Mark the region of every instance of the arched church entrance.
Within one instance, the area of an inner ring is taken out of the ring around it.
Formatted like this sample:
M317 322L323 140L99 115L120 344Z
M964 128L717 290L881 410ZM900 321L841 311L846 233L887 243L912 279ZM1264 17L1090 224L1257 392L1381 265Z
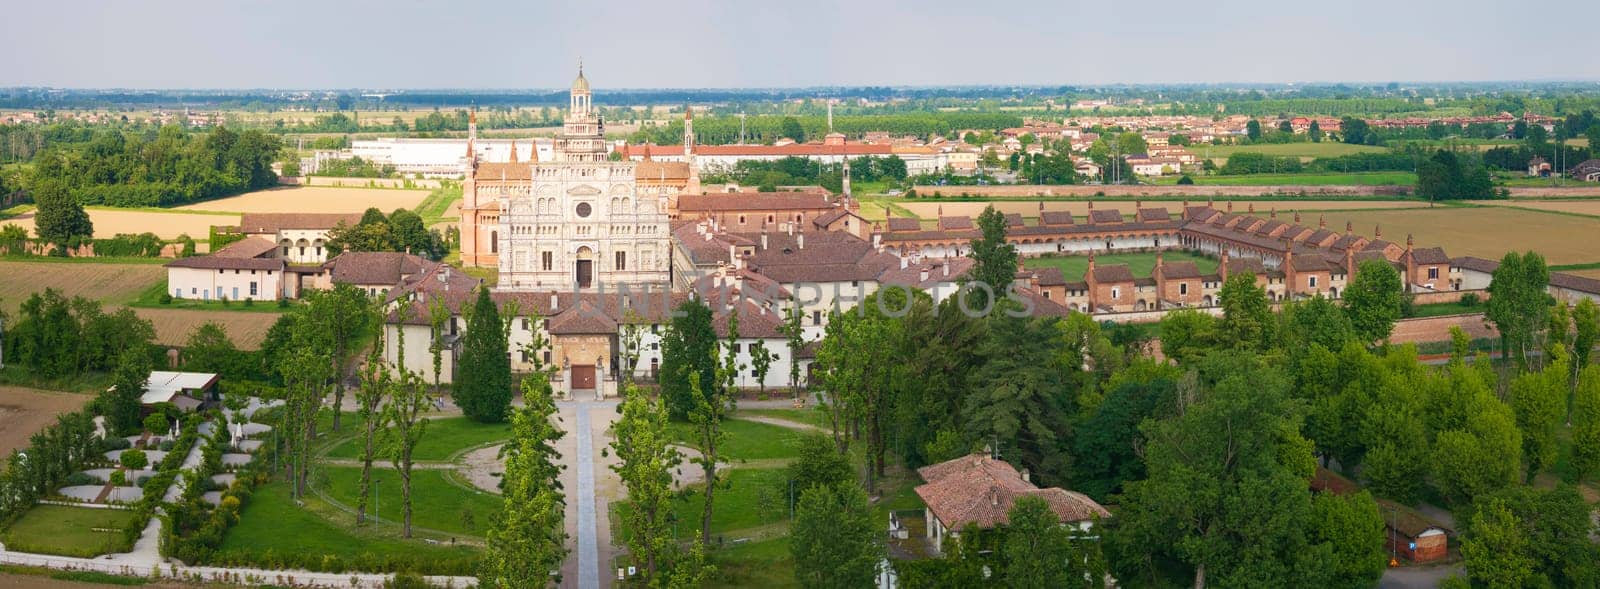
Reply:
M580 289L586 289L591 287L593 283L593 270L594 264L592 251L589 247L585 246L579 248L576 256L575 271L577 284Z

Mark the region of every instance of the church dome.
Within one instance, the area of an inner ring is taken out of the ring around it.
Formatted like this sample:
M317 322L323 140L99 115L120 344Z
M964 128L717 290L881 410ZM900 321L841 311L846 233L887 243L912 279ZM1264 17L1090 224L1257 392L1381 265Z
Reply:
M582 66L580 66L577 78L575 80L572 85L572 92L577 93L586 93L590 92L590 85L583 73Z

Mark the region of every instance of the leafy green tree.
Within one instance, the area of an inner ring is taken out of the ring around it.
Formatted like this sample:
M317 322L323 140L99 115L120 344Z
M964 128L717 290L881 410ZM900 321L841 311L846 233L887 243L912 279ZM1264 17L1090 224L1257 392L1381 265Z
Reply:
M1523 455L1528 471L1526 477L1530 480L1542 470L1554 463L1557 452L1557 435L1566 413L1567 389L1567 360L1564 349L1558 343L1551 361L1542 372L1527 372L1516 377L1510 384L1508 400L1515 414L1522 441Z
M1259 120L1252 118L1246 123L1246 134L1249 141L1254 142L1260 140L1262 136L1262 127Z
M358 414L362 423L361 477L358 485L357 510L357 525L365 522L372 485L372 465L379 451L380 432L387 430L386 420L389 415L382 410L383 401L389 397L395 387L392 372L383 360L384 337L377 337L374 342L360 376L360 384L355 393ZM368 308L372 320L377 320L379 311L375 308Z
M1272 328L1274 324L1270 303L1264 289L1257 285L1253 274L1235 273L1224 282L1219 294L1223 315L1216 332L1220 342L1246 349L1264 350L1272 345Z
M555 444L564 434L555 424L556 407L550 393L547 372L537 371L523 380L524 407L511 411L512 438L502 451L506 464L501 484L504 500L501 514L488 534L487 545L478 576L480 586L490 588L541 587L561 583L559 571L568 554L564 521L565 498L558 477L563 468Z
M974 260L974 265L967 275L974 281L988 286L996 299L992 302L983 291L979 290L972 293L973 298L968 308L976 310L988 309L992 303L1004 297L1007 288L1015 278L1018 266L1016 247L1006 241L1006 223L1004 215L991 205L986 207L976 221L982 235L970 242L969 256Z
M382 419L387 426L383 436L388 456L400 477L402 509L402 537L410 538L412 534L412 480L415 448L425 433L429 422L422 414L432 406L425 383L414 373L403 373L390 388Z
M1091 572L1084 570L1083 555L1078 554L1073 538L1046 501L1037 497L1022 497L1015 502L1008 513L1008 523L1004 529L1003 555L1004 567L1000 572L1006 586L1015 589L1037 589L1085 586L1086 580L1095 581L1104 578L1104 571ZM1099 542L1085 542L1096 547Z
M856 477L848 457L839 454L830 440L822 435L807 434L800 437L797 452L797 458L787 466L787 473L796 489L808 489L819 486L829 486L854 482Z
M1079 368L1061 366L1063 340L1055 318L1014 317L1001 314L991 316L988 337L977 347L982 364L974 371L963 411L968 439L988 441L1008 459L1033 471L1044 482L1064 480L1070 466L1070 457L1064 446L1071 429L1070 418L1076 411L1075 399L1061 390L1058 383L1062 372Z
M1103 502L1109 501L1112 495L1121 491L1124 482L1146 478L1145 465L1137 449L1143 445L1144 438L1139 426L1146 419L1166 417L1165 411L1176 404L1176 382L1166 378L1159 378L1146 382L1125 382L1108 394L1091 415L1074 429L1073 489Z
M806 139L806 134L798 119L794 117L784 117L781 124L781 136L791 139L797 143L804 143Z
M1162 336L1160 340L1163 355L1183 364L1196 360L1217 345L1219 322L1215 317L1195 309L1177 309L1168 312L1162 316L1160 323Z
M345 392L343 373L343 366L351 352L350 347L354 339L374 325L370 323L372 316L367 309L373 303L363 291L349 283L338 283L330 290L307 290L306 297L308 304L306 310L308 320L317 324L324 333L329 348L328 353L334 365L334 414L332 426L337 433L341 427L341 417ZM399 369L406 370L402 364Z
M1591 587L1600 581L1600 549L1589 539L1593 529L1591 509L1575 487L1560 483L1555 488L1544 489L1527 486L1511 486L1479 499L1474 506L1477 515L1484 515L1482 528L1478 517L1471 517L1463 536L1470 539L1476 536L1482 541L1467 562L1469 575L1477 572L1492 576L1519 569L1510 564L1531 559L1532 569L1524 586L1571 587ZM1521 529L1521 535L1526 539L1525 550L1518 551L1514 543L1498 545L1510 553L1491 555L1487 554L1496 544L1517 537L1507 528L1496 508L1505 508ZM1463 556L1468 554L1463 541Z
M247 376L249 371L243 362L244 358L229 336L225 327L219 323L209 321L197 327L190 335L185 346L182 357L185 369L191 371L217 373L225 377L239 378Z
M1145 422L1147 479L1125 483L1119 516L1107 528L1108 551L1113 554L1117 579L1136 585L1191 583L1195 586L1324 586L1331 580L1335 550L1328 542L1315 542L1312 502L1306 482L1315 466L1310 443L1299 436L1300 420L1298 404L1287 396L1290 383L1281 371L1244 352L1217 352L1199 362L1196 386L1180 387L1178 412L1173 418Z
M1520 520L1503 503L1492 502L1476 510L1469 523L1470 533L1462 541L1461 552L1466 565L1469 578L1477 585L1496 588L1508 588L1525 587L1534 573L1534 560L1530 554L1530 543Z
M1467 502L1478 495L1513 483L1521 472L1522 439L1511 409L1486 391L1468 403L1468 412L1461 427L1440 431L1435 437L1432 460L1434 485L1447 501L1458 504Z
M1400 318L1403 295L1403 287L1398 271L1384 260L1367 260L1358 264L1356 272L1344 294L1344 307L1357 336L1364 344L1386 339L1392 331L1394 323Z
M36 205L35 222L35 232L42 241L57 246L64 256L67 249L93 236L93 224L83 207L61 182L51 179L37 179L32 183L31 192Z
M150 464L147 455L143 450L137 449L127 449L122 452L119 457L119 461L122 467L129 470L141 470Z
M708 387L702 387L698 374L690 374L690 385L688 398L696 404L688 413L693 435L691 446L699 453L690 460L702 468L705 482L705 499L701 522L700 545L709 545L711 540L711 524L714 507L715 491L719 483L717 476L718 462L722 445L728 435L721 425L727 414L732 408L732 401L725 389L714 382Z
M856 485L844 484L830 487L813 487L801 493L790 538L790 548L794 558L796 579L803 588L861 587L873 585L886 552L882 531L864 491Z
M1319 294L1309 299L1287 303L1282 308L1280 315L1282 325L1277 332L1282 335L1280 345L1292 354L1309 350L1311 344L1318 344L1329 350L1342 349L1346 343L1359 339L1351 318L1339 304Z
M779 331L784 337L789 353L789 370L790 380L789 385L792 394L798 395L801 373L799 364L801 349L806 345L802 323L803 314L798 305L790 305L784 313L784 321L779 327Z
M1368 492L1363 491L1353 495L1341 496L1330 493L1321 493L1312 498L1313 519L1312 541L1324 543L1332 547L1333 558L1329 565L1332 575L1329 587L1365 588L1374 586L1385 571L1389 555L1385 547L1385 523L1376 503Z
M1572 355L1571 372L1573 377L1572 386L1576 386L1577 375L1589 366L1593 349L1600 341L1600 306L1591 299L1586 297L1578 300L1577 304L1573 306L1571 313L1573 324L1573 335L1571 343Z
M100 395L102 412L106 418L108 430L119 435L131 435L137 432L140 426L141 399L146 387L151 370L150 356L140 350L125 350L113 375L113 386Z
M1308 129L1308 136L1311 142L1317 143L1322 141L1324 134L1317 120L1312 120Z
M1502 351L1505 357L1517 359L1519 366L1526 368L1533 353L1539 329L1548 324L1549 305L1546 291L1549 281L1549 272L1543 257L1531 251L1524 254L1507 253L1492 276L1485 317L1495 324L1501 335Z
M641 566L644 584L650 585L655 581L660 568L671 568L677 552L677 546L672 534L673 503L675 498L672 473L682 462L681 455L672 444L667 427L666 411L660 400L653 400L637 387L629 386L625 392L625 400L620 408L622 416L614 427L614 439L610 445L618 460L611 467L627 489L629 508L622 524L629 552Z
M1572 412L1572 438L1573 466L1580 479L1591 477L1600 473L1600 366L1592 366L1587 368L1580 374Z
M453 390L455 403L461 408L465 416L480 423L499 423L506 419L512 397L509 344L505 336L499 310L491 299L487 288L479 288L476 300L469 310L466 333L463 337L461 363Z
M691 379L698 378L701 387L715 386L717 337L713 327L711 310L705 303L697 300L688 300L678 307L670 328L662 338L662 361L660 379L661 393L671 417L676 420L686 419L698 402L691 394Z

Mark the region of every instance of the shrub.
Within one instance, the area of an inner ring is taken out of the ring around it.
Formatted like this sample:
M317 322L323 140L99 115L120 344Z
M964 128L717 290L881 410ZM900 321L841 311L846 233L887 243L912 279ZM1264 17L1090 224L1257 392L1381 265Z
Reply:
M99 484L98 480L84 472L74 472L66 477L64 481L67 486L82 486Z
M289 300L286 298L279 298L277 302L277 307L281 309L289 307Z
M126 486L127 482L126 477L126 471L118 470L112 472L109 478L109 483L115 486Z
M116 450L126 449L131 447L132 443L125 438L119 437L100 438L99 447L102 452Z
M164 292L158 297L159 304L165 305L169 305L172 303L173 299L172 295L168 293Z
M127 449L120 456L120 462L123 467L132 470L141 470L149 465L148 457L143 450L135 449Z
M175 440L170 439L166 439L161 442L158 446L159 449L163 451L170 451L175 444Z
M1461 295L1460 300L1460 304L1464 306L1473 307L1477 306L1481 302L1478 294L1469 292Z
M1194 185L1195 183L1192 177L1187 174L1185 174L1179 178L1176 183L1179 185Z
M252 307L254 303L254 299L247 298L243 300L243 306L248 307Z

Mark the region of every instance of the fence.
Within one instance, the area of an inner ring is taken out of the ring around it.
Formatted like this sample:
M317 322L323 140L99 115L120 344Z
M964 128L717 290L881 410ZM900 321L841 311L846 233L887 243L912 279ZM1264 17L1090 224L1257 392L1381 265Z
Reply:
M300 570L235 569L171 564L130 563L113 560L93 559L30 554L0 550L0 564L4 564L74 571L89 571L122 576L177 579L200 583L224 583L257 586L267 584L294 587L322 587L381 588L392 575L365 573L322 573ZM476 579L467 577L433 576L424 578L436 586L445 587L471 587L476 585Z

